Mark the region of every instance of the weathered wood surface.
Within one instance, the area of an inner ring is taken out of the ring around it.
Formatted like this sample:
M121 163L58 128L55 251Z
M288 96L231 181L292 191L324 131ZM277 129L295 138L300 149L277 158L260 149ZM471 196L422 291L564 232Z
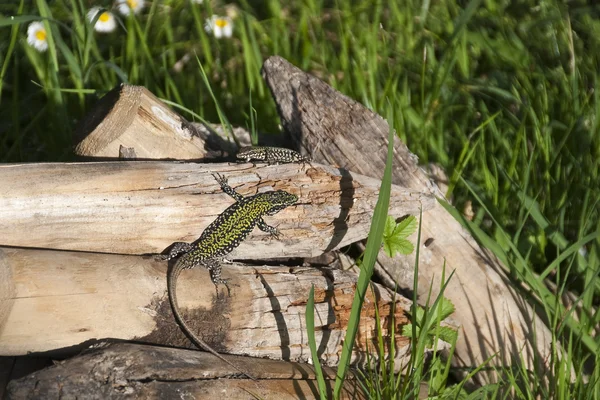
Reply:
M263 165L218 163L210 164L124 161L97 163L69 163L5 164L0 167L0 245L9 246L133 254L158 253L175 241L195 241L210 222L235 201L221 190L212 173L219 173L228 177L230 185L244 195L254 194L258 191L282 189L300 196L298 203L264 220L278 228L282 235L278 240L257 229L231 254L231 259L247 259L285 257L311 257L362 239L366 237L380 184L378 180L358 175L345 170L314 164ZM435 198L394 185L389 213L396 217L418 213L420 208L427 209L434 205Z
M212 160L217 159L234 161L238 146L246 146L251 144L251 137L248 131L240 127L232 127L232 134L226 131L222 125L189 122L144 87L121 84L106 94L78 124L75 137L78 142L75 148L75 154L87 159L119 159L128 158L143 159ZM259 140L263 145L283 146L282 135L269 135L258 132ZM129 156L123 157L121 149L128 149Z
M260 380L236 379L237 371L232 371L228 365L206 353L188 350L122 343L110 344L104 343L73 358L11 382L8 387L8 396L12 399L58 399L68 398L91 399L115 399L128 398L151 399L190 398L196 399L237 398L294 399L319 397L313 366L279 361L226 356L229 360L250 371ZM365 399L366 397L357 387L356 380L350 379L345 382L342 394L342 399ZM323 368L327 377L328 395L332 395L335 372L328 368Z
M530 370L534 370L534 353L540 360L548 362L551 351L551 335L546 326L512 284L500 262L488 251L480 247L461 226L440 204L436 203L434 207L424 212L422 224L422 243L430 243L420 248L419 273L419 297L424 302L432 281L435 298L441 285L442 269L445 265L447 275L454 270L455 274L444 294L455 304L456 310L452 318L462 326L453 363L459 366L477 366L496 353L490 365L513 365L522 358ZM383 118L314 77L300 70L276 55L266 60L263 67L263 74L275 99L283 125L294 141L317 161L338 165L380 179L384 170L389 127ZM417 159L397 137L394 144L393 183L443 198L443 194L431 183L429 177L417 164ZM378 260L383 270L404 288L412 288L414 255L390 259L381 252ZM486 375L480 374L479 378L485 381L495 379L493 374ZM548 365L539 365L537 371L543 371Z
M102 98L77 126L76 137L79 142L75 148L75 154L85 157L92 157L108 159L118 159L120 146L133 149L138 159L165 159L172 158L171 154L176 152L179 160L194 160L227 156L234 152L238 145L219 128L200 124L192 124L161 101L144 87L121 84Z
M166 291L166 262L146 257L59 251L0 248L0 276L9 290L0 293L0 302L4 315L0 315L0 355L22 355L34 352L72 353L75 347L106 338L138 341L180 347L195 348L181 331L172 314ZM218 295L205 270L201 268L183 271L178 286L179 301L185 320L208 343L220 352L293 361L310 362L310 356L306 336L305 309L309 290L314 284L316 336L321 361L326 365L337 365L347 325L357 278L356 274L327 268L256 266L235 263L223 265L223 275L232 281L230 297L222 286ZM352 358L352 364L365 363L367 347L372 354L377 352L375 309L379 312L384 337L389 335L394 321L396 349L395 366L406 365L409 348L408 338L398 335L405 323L411 302L374 283L373 291L369 291L362 311L358 337ZM374 361L378 355L370 354Z

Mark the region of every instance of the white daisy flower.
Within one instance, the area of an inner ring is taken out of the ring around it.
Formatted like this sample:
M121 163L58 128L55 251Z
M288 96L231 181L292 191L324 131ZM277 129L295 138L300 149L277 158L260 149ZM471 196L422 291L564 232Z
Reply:
M225 13L229 18L233 19L237 18L237 17L239 13L237 6L233 4L227 4L229 5L225 5Z
M33 47L40 52L44 52L48 49L47 34L46 30L42 22L37 21L29 24L27 31L27 42Z
M92 7L88 13L87 12L87 17L90 22L91 23L98 14L100 14L94 26L94 28L97 32L106 33L114 31L116 27L116 22L115 18L111 12L105 11L99 7Z
M213 15L211 18L206 20L205 29L207 33L212 33L218 39L224 37L231 37L233 30L233 22L231 18L227 16L221 16Z
M145 4L144 0L116 0L116 6L118 10L123 16L127 16L133 11L134 14L137 14L144 8Z

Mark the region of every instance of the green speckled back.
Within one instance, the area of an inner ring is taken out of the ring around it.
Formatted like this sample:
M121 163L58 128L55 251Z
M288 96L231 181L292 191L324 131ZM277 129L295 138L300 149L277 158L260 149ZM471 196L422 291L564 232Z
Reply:
M191 259L202 260L215 257L221 257L229 253L235 248L247 237L263 216L275 214L298 200L297 196L284 191L283 190L261 193L247 197L229 207L222 213L205 229L201 236L194 244L195 249L190 252Z

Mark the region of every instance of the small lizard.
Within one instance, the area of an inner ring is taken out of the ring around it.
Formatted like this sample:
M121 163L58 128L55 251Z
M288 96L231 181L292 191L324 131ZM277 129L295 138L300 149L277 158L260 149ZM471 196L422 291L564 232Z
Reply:
M295 162L310 163L311 159L309 156L304 156L293 150L285 148L260 146L247 146L241 148L236 155L237 159L248 161L253 160L264 161L270 164L292 163Z
M215 285L224 284L229 291L228 280L221 278L221 259L233 250L248 236L255 226L275 237L279 236L276 228L266 224L262 217L266 215L272 215L297 202L298 196L281 190L265 192L246 197L239 194L227 183L227 179L215 173L214 176L224 192L234 198L236 202L223 211L203 232L195 243L175 242L167 258L169 260L183 253L169 271L167 277L167 283L170 303L175 317L182 329L197 346L209 352L254 380L253 377L228 361L190 330L180 314L177 300L176 289L177 279L182 270L203 266L209 270L211 279Z

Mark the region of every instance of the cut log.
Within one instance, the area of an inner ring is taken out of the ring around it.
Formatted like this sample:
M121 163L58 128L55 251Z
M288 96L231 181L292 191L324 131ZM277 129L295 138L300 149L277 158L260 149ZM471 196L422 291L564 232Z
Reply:
M78 142L75 148L75 154L85 159L101 160L131 158L150 160L166 159L189 160L233 160L239 146L247 146L251 144L251 134L242 127L233 127L230 134L222 125L189 122L182 116L172 110L144 87L121 84L106 94L78 124L75 137ZM262 145L282 147L284 139L282 135L263 134L258 132L259 140ZM122 148L128 151L124 157Z
M195 241L209 223L235 201L222 191L212 173L220 173L229 178L229 184L245 196L261 191L282 189L299 196L297 204L264 219L270 224L278 227L282 235L280 240L271 239L268 234L257 229L230 255L231 259L246 259L288 257L311 257L362 239L366 237L380 184L378 180L357 175L347 171L315 164L256 165L248 164L206 164L130 161L132 162L8 164L0 165L0 245L11 246L133 254L159 253L175 241ZM396 217L418 213L420 208L427 209L433 206L433 197L395 186L392 191L389 213Z
M425 300L432 282L434 299L441 286L442 268L446 267L446 275L455 270L455 274L444 294L457 308L452 317L462 326L453 361L455 365L463 367L478 366L497 353L490 365L520 365L522 359L531 371L545 371L548 365L535 365L534 354L538 361L549 362L551 351L551 333L527 302L513 286L505 272L506 268L488 251L481 248L462 227L440 204L436 203L434 207L424 212L421 230L423 246L420 250L419 271L419 299ZM274 56L266 60L263 67L263 75L273 94L284 127L298 145L312 155L314 160L338 165L380 179L384 170L389 127L383 118L314 77L302 71L280 57ZM393 183L443 198L443 194L432 185L428 176L417 164L417 157L396 137L394 145ZM414 255L391 259L381 252L378 260L382 268L403 288L412 288ZM494 373L478 375L484 382L496 379Z
M134 150L137 159L170 159L175 152L179 160L193 160L231 156L238 147L232 137L219 126L190 123L184 118L172 110L144 87L121 84L103 97L78 125L75 138L79 141L75 149L75 154L84 157L91 157L105 159L118 159L120 154L119 150L121 146ZM238 128L233 132L242 145L249 145L249 135Z
M143 257L73 252L0 248L0 272L7 282L8 292L0 293L0 304L4 313L0 327L0 355L17 355L53 351L53 355L63 356L95 341L109 338L194 348L177 324L171 312L166 291L166 262ZM231 296L221 287L218 295L206 271L202 268L184 271L179 279L178 296L184 318L191 328L219 352L292 361L310 362L306 333L305 310L309 290L314 284L316 336L320 358L325 365L338 365L357 279L356 274L327 268L252 266L237 263L223 265L223 276L231 280ZM384 340L389 344L390 329L394 328L396 348L395 366L406 366L410 340L399 334L407 320L406 314L411 302L374 283L373 290L369 291L362 311L359 332L351 363L361 365L366 362L366 351L370 352L372 362L377 359L377 336L375 310L380 314Z
M58 398L103 399L130 398L153 399L192 398L197 399L240 398L294 399L318 397L317 384L312 365L239 357L226 357L231 361L252 372L260 380L233 379L237 374L226 364L207 353L145 345L121 343L113 344L104 343L86 351L78 356L11 382L8 387L8 397L14 399L45 399ZM356 381L350 379L345 382L341 399L363 399L367 398L358 388ZM335 372L324 367L329 398L332 394Z

